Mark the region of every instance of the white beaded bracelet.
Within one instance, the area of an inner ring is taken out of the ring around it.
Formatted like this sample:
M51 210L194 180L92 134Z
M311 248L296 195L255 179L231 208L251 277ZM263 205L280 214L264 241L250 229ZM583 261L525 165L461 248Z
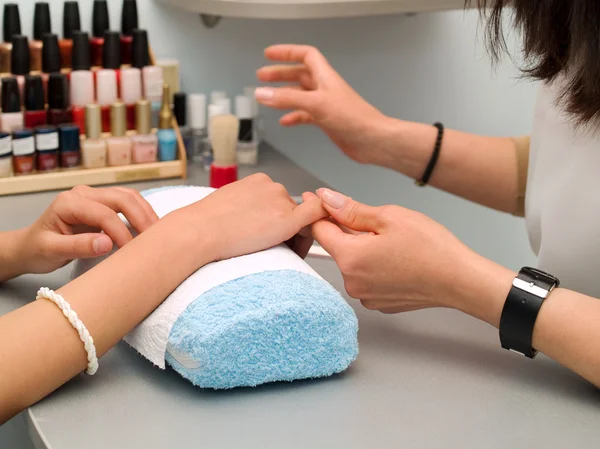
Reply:
M71 324L77 331L81 340L84 344L85 349L87 353L88 364L85 373L89 375L94 375L97 371L99 366L93 339L84 324L78 317L75 311L73 311L70 305L63 297L52 290L44 287L39 290L36 299L47 299L57 305Z

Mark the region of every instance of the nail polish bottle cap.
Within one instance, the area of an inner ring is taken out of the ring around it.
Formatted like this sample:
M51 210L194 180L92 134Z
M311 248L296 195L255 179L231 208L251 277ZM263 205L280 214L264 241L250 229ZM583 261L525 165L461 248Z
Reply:
M137 5L136 0L124 0L123 3L122 11L121 26L122 34L126 36L132 36L134 30L138 28L138 16Z
M162 106L160 111L159 120L159 129L172 129L172 119L173 117L170 105L170 91L169 86L165 84L163 87L163 93Z
M73 34L72 67L73 71L82 70L90 70L91 66L90 49L90 44L88 32L76 31Z
M16 77L7 77L2 79L2 113L12 113L21 111L21 101L18 83Z
M41 76L35 75L27 75L25 78L24 98L25 108L28 111L39 111L45 109L44 93L42 80Z
M63 37L66 39L73 39L73 33L76 31L80 31L81 29L80 13L77 1L67 1L64 3L63 16Z
M206 129L206 96L203 94L190 94L188 98L189 115L190 127L193 129Z
M48 34L48 33L43 36L42 61L42 73L51 73L60 72L61 68L61 60L58 41L58 36L54 34Z
M126 105L121 102L117 102L112 105L110 114L111 116L111 133L113 137L120 137L125 136L127 130L126 115Z
M60 73L53 73L49 75L48 84L48 103L49 109L56 109L60 110L67 109L68 105L67 100L67 83L66 76Z
M100 107L96 104L90 104L86 106L85 116L86 139L99 139L101 135L102 130L101 113Z
M106 31L104 35L103 54L103 60L102 64L104 68L109 69L119 69L121 64L121 50L120 33L115 31Z
M97 100L97 103L102 106L109 106L116 102L118 97L116 71L108 69L98 70L96 74Z
M29 45L27 37L22 35L16 35L12 38L11 65L12 73L15 75L27 75L30 71L30 56Z
M121 96L124 103L128 105L135 104L142 99L142 90L141 73L139 69L133 68L132 68L121 71Z
M224 115L228 114L228 112L224 104L210 104L208 107L208 115L209 123L212 118L220 115Z
M146 30L137 29L133 31L132 48L132 61L131 66L141 69L149 65L150 65L149 51L148 36Z
M173 97L174 107L174 114L179 127L183 127L187 125L187 95L183 92L176 92Z
M210 103L213 104L217 104L219 100L228 98L227 97L227 93L224 91L212 91L210 95Z
M108 7L107 0L94 0L93 7L93 23L92 28L93 36L99 38L104 37L104 32L110 29Z
M229 98L221 98L216 101L215 104L221 105L226 111L226 114L230 114L231 112L231 99Z
M58 127L60 145L60 149L62 153L80 151L80 130L78 126L74 124L70 123L68 124L63 124Z
M46 33L51 33L51 21L49 4L46 2L36 2L34 12L34 17L33 34L34 40L41 41Z
M4 42L12 42L12 36L21 34L21 26L19 10L18 4L14 3L8 3L4 5L3 20L3 34Z
M243 96L236 96L235 102L236 108L236 116L240 119L253 119L252 110L252 105L250 100L247 96L241 95Z
M139 135L147 135L151 133L151 107L150 103L146 100L140 100L136 105L136 130Z

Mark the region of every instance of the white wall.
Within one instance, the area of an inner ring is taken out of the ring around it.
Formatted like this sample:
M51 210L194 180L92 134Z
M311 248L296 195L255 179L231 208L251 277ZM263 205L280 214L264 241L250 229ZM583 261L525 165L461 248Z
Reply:
M272 43L291 42L312 44L320 47L334 65L365 98L390 115L429 123L439 120L451 127L466 131L498 135L516 135L529 132L535 92L534 86L526 82L518 82L518 73L508 60L494 72L482 46L477 44L478 13L457 11L408 17L400 16L336 20L286 21L261 21L224 19L215 30L202 27L199 17L149 0L138 0L142 26L148 28L155 53L160 57L172 56L181 59L183 88L189 92L225 88L232 96L245 85L254 83L254 71L263 64L262 49ZM372 167L361 167L349 161L316 129L304 128L291 131L282 129L275 123L279 113L269 111L265 113L267 138L291 158L333 186L362 201L374 204L393 203L420 210L445 224L469 245L484 255L513 268L533 262L522 221L490 211L431 189L419 190L409 181L394 173ZM20 2L25 33L30 33L33 1ZM61 30L62 1L50 0L56 32ZM92 0L80 1L84 27L90 27ZM119 26L120 0L110 0L113 29Z

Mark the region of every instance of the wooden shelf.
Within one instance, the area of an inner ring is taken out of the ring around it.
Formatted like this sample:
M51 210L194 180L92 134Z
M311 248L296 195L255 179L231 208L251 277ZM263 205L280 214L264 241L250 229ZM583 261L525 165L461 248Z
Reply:
M158 0L164 3L190 11L204 14L244 18L285 19L297 19L350 17L391 14L425 12L464 8L465 0Z

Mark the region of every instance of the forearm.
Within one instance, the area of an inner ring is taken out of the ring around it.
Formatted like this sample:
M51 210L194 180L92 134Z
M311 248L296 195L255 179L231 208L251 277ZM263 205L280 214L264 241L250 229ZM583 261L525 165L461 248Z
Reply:
M26 229L22 229L20 230L0 233L0 283L18 276L26 272L22 243L25 237Z
M189 275L198 267L210 261L211 250L205 244L185 235L185 226L177 226L178 233L169 232L171 217L167 217L92 270L66 285L58 291L72 306L93 337L99 358L148 315ZM39 400L86 368L86 354L76 332L55 305L45 300L40 300L0 318L0 423ZM170 237L170 242L165 244L166 236Z
M600 387L600 324L600 300L565 289L560 288L553 291L541 307L534 329L533 340L533 347L580 375L595 385ZM469 265L455 285L460 286L454 293L455 299L455 307L498 328L504 303L516 274L485 259L476 257Z
M430 182L432 186L474 202L505 212L512 213L516 212L518 179L515 145L512 139L487 137L450 130L445 130L440 156ZM395 170L415 179L421 177L432 155L438 130L433 126L387 118L377 125L378 129L374 131L379 137L380 148L373 152L373 163Z

